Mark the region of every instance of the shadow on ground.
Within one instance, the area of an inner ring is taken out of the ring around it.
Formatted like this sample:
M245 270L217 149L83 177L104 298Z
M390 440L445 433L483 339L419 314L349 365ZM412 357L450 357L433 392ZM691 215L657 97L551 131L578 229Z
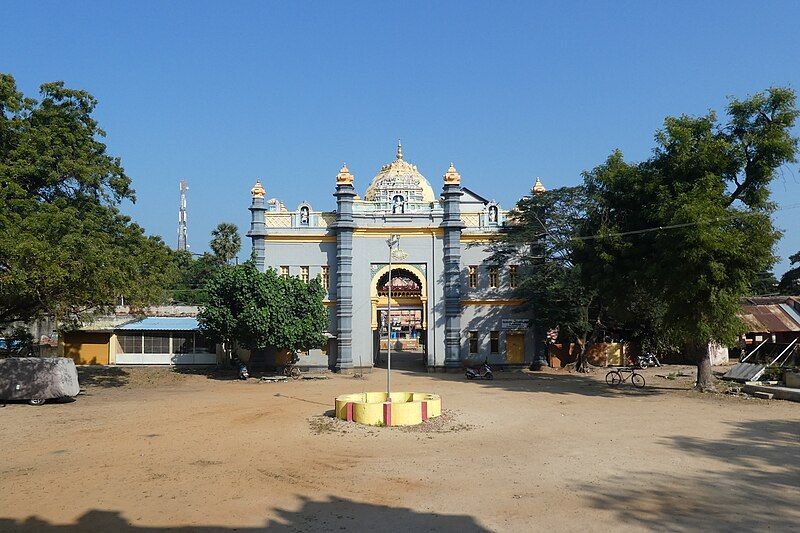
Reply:
M70 524L55 524L32 516L24 520L0 519L0 531L10 533L33 532L52 533L110 531L120 533L161 531L187 533L192 532L205 533L234 531L248 533L263 531L274 532L321 531L442 531L477 532L490 531L477 523L474 518L466 515L444 515L433 513L422 513L408 508L369 504L333 497L323 501L303 499L301 508L297 511L274 509L275 520L266 520L262 527L226 527L210 525L198 525L174 527L151 527L131 524L120 512L100 510L89 511Z
M121 367L113 366L109 366L77 365L78 381L81 387L96 387L107 388L120 387L125 385L130 381L129 373Z
M174 366L170 367L173 372L177 374L206 376L209 379L225 381L230 381L239 379L237 370L229 365L221 365L217 366Z
M672 474L648 472L645 465L639 464L617 477L581 487L593 508L613 511L622 522L664 531L750 531L764 529L800 531L800 424L795 420L769 420L734 423L725 439L716 440L685 436L664 438L662 444L690 456L708 459L708 467L689 471L681 470L679 463ZM724 472L716 469L720 461L729 466Z
M535 372L526 372L517 370L505 371L494 371L494 380L478 380L470 381L466 379L463 371L451 373L429 373L427 376L446 381L461 382L470 386L485 388L496 388L509 391L530 393L537 392L556 394L574 394L612 398L629 396L636 397L652 396L679 389L675 387L664 386L653 378L648 377L648 382L644 388L634 388L629 381L616 387L611 387L605 383L604 378L608 370L604 368L589 374L573 373L565 371ZM396 372L406 375L424 375L416 372L401 369Z

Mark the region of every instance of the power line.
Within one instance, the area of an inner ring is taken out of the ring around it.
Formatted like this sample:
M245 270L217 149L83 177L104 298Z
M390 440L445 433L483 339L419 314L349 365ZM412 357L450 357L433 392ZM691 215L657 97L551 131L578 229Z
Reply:
M706 224L749 216L753 216L762 213L745 212L734 216L726 217L718 217L711 219L700 221L671 225L654 227L630 231L572 237L575 240L590 240L608 237L621 236L640 234L673 229L679 229ZM775 211L781 211L793 209L800 207L800 203L780 207L775 209Z

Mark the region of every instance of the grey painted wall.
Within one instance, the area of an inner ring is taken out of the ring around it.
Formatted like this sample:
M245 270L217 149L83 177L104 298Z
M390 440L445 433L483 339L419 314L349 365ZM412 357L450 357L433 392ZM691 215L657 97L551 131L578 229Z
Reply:
M401 262L425 265L427 289L427 318L428 367L442 368L445 364L444 240L439 229L444 214L440 206L425 212L397 215L360 212L356 208L352 219L356 228L386 229L382 235L354 234L352 246L352 357L354 366L371 366L373 362L374 343L372 330L371 283L371 269L374 264L386 264L388 260L387 236L390 232L424 228L432 233L400 237L400 248L409 255ZM253 222L249 233L261 267L280 271L280 266L288 266L290 275L299 276L301 266L308 266L311 278L320 274L323 265L329 266L329 300L336 300L337 272L336 228L315 227L267 228L258 222L264 214L264 202L253 200ZM521 318L516 307L483 305L461 305L460 327L461 335L460 360L470 360L468 331L478 331L480 340L479 359L488 358L492 363L501 364L505 361L505 336L502 326L503 318ZM510 298L512 292L508 284L508 268L505 264L500 270L500 287L490 289L487 258L492 254L484 245L462 243L460 247L460 291L462 300L500 300ZM300 362L301 366L333 367L337 357L335 342L331 342L327 355L320 350L314 350ZM479 212L481 199L470 194L462 194L461 207L468 212ZM500 331L500 354L489 354L489 331ZM534 354L533 331L527 330L525 344L525 362L532 362ZM470 265L478 265L478 287L473 289L468 286L468 269ZM329 308L331 335L337 335L336 307ZM463 234L487 229L467 228ZM290 241L301 237L308 240L300 242ZM274 240L277 235L291 240ZM315 213L312 221L320 220Z

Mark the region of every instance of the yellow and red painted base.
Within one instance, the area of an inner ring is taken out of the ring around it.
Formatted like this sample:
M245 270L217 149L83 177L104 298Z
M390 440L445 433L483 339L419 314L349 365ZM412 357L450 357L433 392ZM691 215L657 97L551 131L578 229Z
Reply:
M377 426L406 426L419 424L431 418L441 415L441 399L439 395L426 393L412 392L393 392L389 395L385 392L367 392L363 393L347 394L335 398L335 416L340 419L366 425Z

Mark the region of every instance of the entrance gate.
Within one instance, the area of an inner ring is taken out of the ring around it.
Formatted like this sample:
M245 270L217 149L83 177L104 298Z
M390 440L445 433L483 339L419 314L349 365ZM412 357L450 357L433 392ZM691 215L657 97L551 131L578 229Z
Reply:
M411 369L424 369L427 364L428 345L427 340L427 292L424 276L415 265L400 264L391 266L391 327L388 319L389 297L389 269L388 265L378 269L371 279L372 321L374 362L375 366L385 366L386 360L387 343L392 342L392 367Z

